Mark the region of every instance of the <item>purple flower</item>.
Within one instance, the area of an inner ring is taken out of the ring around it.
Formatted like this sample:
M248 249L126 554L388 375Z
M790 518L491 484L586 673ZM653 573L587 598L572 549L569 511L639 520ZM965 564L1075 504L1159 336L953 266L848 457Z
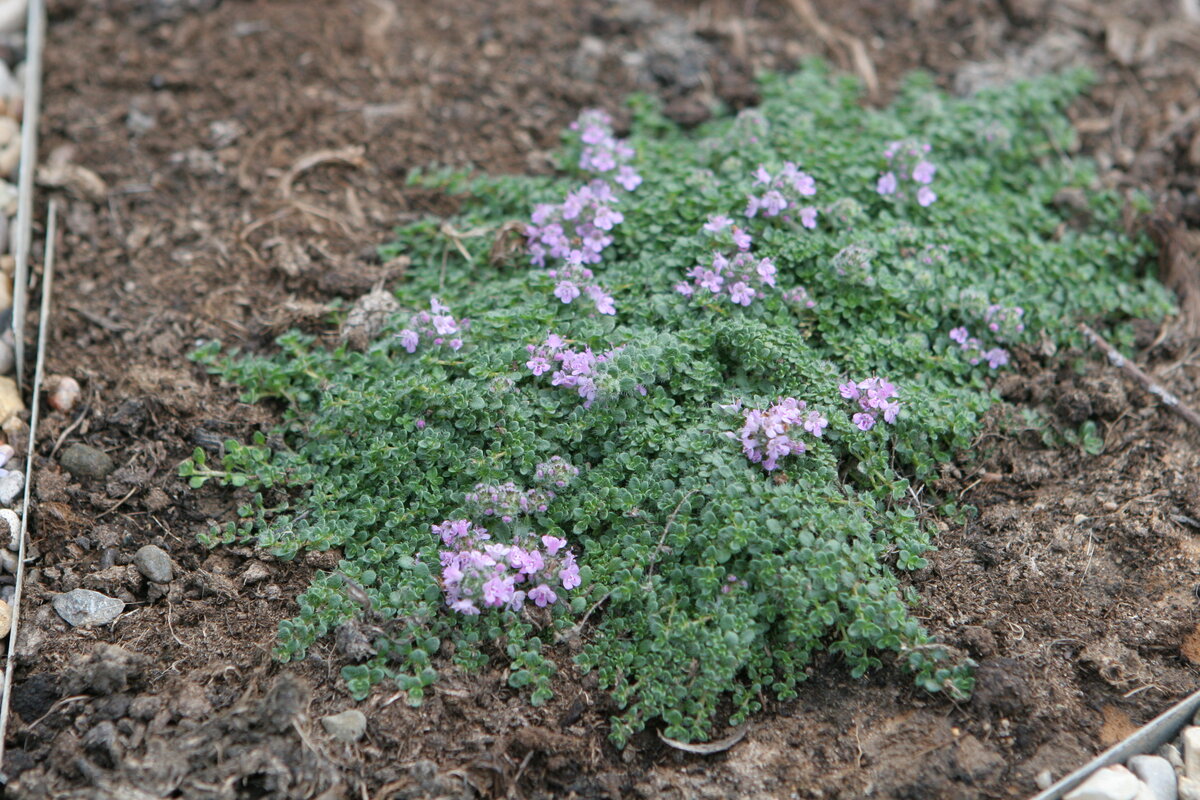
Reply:
M763 165L759 165L753 174L756 184L769 184L772 178Z
M557 601L557 596L547 584L543 583L528 592L527 596L529 600L533 601L538 607L543 608Z
M848 382L843 384L839 385L839 391L843 398L850 400L856 400L861 396L857 385L852 382Z
M982 354L987 359L990 368L994 370L1009 363L1009 355L1003 348L994 348Z
M594 303L598 313L606 315L615 315L615 308L613 298L605 292L598 286L595 285L587 287L587 293Z
M709 217L707 223L702 227L705 232L716 234L733 223L732 219L723 215L715 215Z
M426 426L426 421L422 418L416 418L415 425L418 430L423 430Z
M928 207L937 200L937 194L927 186L922 186L917 193L917 203L923 207Z
M640 175L630 166L621 166L615 179L626 191L633 192L643 181Z
M507 604L512 600L515 589L513 578L498 573L483 584L484 605L490 607L496 607Z
M400 331L398 335L401 344L408 353L414 353L417 347L419 340L419 335L415 332L409 329L405 329Z
M912 178L916 183L926 185L931 184L937 169L930 161L923 160L917 164L912 173Z
M451 609L459 613L466 615L479 615L480 611L471 600L462 598L450 602L448 604Z
M801 209L800 214L801 224L808 229L814 229L817 225L817 208L809 206Z
M760 203L763 211L766 216L777 216L788 207L788 201L779 190L770 190L762 196Z
M749 234L739 228L735 227L732 235L735 246L740 250L745 251L750 249L752 240Z
M675 285L675 291L684 296L689 297L693 295L693 289L690 283L682 281Z
M554 556L563 548L568 544L564 538L556 537L552 535L544 535L540 538L549 556Z
M581 583L581 579L578 566L573 559L568 563L559 571L558 576L562 583L564 589L569 590L578 587Z
M965 346L966 342L969 337L969 332L964 326L950 330L949 337L961 346Z
M623 215L619 212L606 206L602 206L596 209L593 223L596 228L603 230L611 230L617 224L621 223L624 219Z
M744 306L750 306L756 292L743 282L739 282L730 287L730 296L734 303Z
M896 177L893 172L888 172L879 178L876 188L878 194L885 196L894 194L897 190L898 186Z
M808 412L804 418L803 427L810 434L818 438L822 437L824 431L828 426L828 419L818 411L814 410Z
M550 363L543 357L536 357L529 360L526 365L530 370L534 376L540 376L551 369Z
M556 286L554 290L554 295L564 303L569 303L579 296L581 292L575 284L569 281L560 281Z
M874 426L876 421L873 415L859 412L853 415L852 421L861 431L870 431Z
M774 286L776 282L775 277L777 271L775 266L769 258L762 258L756 267L756 272L761 282L766 285L770 286Z

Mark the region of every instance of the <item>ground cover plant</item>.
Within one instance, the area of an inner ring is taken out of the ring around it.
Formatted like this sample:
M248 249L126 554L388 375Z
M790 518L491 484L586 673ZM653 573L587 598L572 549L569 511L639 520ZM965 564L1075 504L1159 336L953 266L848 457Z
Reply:
M1063 187L1089 188L1091 166L1067 157L1073 135L1062 110L1086 83L1077 73L952 100L915 77L888 111L861 109L857 84L812 65L798 75L764 79L762 106L682 132L644 98L632 101L629 137L618 137L604 112L587 111L566 135L561 176L532 178L430 173L413 179L466 197L461 220L425 220L401 230L386 254L411 256L413 268L396 292L404 307L365 351L331 349L298 332L283 336L278 354L247 359L206 346L198 356L257 402L273 397L288 409L280 438L229 447L219 468L196 457L181 469L197 485L211 479L259 492L240 523L212 534L211 544L247 537L285 557L307 549L342 549L341 569L318 578L280 631L279 656L298 659L316 639L357 618L371 635L344 676L356 696L390 679L417 703L448 663L473 669L492 657L507 660L510 684L545 702L568 652L579 669L594 670L621 710L611 725L616 743L659 718L668 737L695 740L760 708L766 691L787 698L819 649L840 653L856 676L897 657L926 689L962 696L971 691L970 663L949 661L916 622L896 572L921 567L931 536L915 494L940 464L970 445L990 404L989 377L1007 367L1011 347L1072 340L1078 317L1102 324L1166 311L1165 291L1142 273L1149 242L1121 233L1119 197L1090 192L1088 214L1067 219L1052 200Z

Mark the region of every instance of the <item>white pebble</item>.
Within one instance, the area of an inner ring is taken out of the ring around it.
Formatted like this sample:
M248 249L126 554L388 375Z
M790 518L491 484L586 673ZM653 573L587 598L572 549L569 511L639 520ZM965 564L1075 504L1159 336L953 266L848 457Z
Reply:
M69 412L77 403L81 395L81 387L73 377L58 375L52 375L47 378L46 387L49 404L58 411Z
M1123 766L1117 765L1097 770L1081 785L1064 796L1064 800L1135 800L1143 785L1132 772Z
M1200 780L1200 726L1189 726L1183 730L1181 738L1183 746L1184 774L1194 780Z
M1177 800L1177 780L1174 769L1169 761L1161 756L1149 755L1137 755L1128 762L1129 769L1145 784L1143 790L1139 796L1140 800L1158 800Z

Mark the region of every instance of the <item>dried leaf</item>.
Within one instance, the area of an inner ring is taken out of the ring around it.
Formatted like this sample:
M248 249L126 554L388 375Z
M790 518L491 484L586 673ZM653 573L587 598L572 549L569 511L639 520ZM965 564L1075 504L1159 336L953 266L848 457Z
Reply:
M666 744L678 750L701 755L710 755L728 750L741 741L747 733L747 726L743 725L724 738L710 742L694 744L681 741L667 737L659 731L659 738Z

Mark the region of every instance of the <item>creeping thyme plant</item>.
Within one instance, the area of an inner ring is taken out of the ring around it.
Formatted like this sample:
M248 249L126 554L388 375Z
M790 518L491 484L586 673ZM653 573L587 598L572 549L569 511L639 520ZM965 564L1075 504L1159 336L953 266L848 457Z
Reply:
M522 220L516 247L491 249L491 238L446 240L440 219L402 228L384 255L407 254L415 267L395 291L405 308L364 352L330 348L299 332L282 337L274 356L221 356L215 343L199 354L214 372L245 387L249 402L273 397L287 408L268 472L259 461L203 473L248 475L263 500L211 542L251 539L282 556L339 547L340 569L319 575L280 630L279 655L292 659L363 610L353 598L359 585L371 599L373 655L342 673L354 695L392 681L416 704L441 671L495 662L539 704L579 671L593 670L618 705L611 736L619 744L654 719L670 737L697 741L761 708L766 696L793 697L819 651L835 652L856 677L895 659L926 689L963 697L971 690L970 663L952 662L919 626L897 574L923 566L931 534L915 502L917 485L973 440L994 397L988 383L1021 345L1072 340L1072 320L1086 315L1098 324L1166 312L1169 298L1142 270L1149 244L1119 232L1120 198L1092 191L1089 220L1065 219L1052 202L1057 190L1093 184L1090 164L1066 157L1073 133L1062 111L1086 81L1072 74L953 100L914 77L889 110L863 109L856 84L813 65L793 76L764 78L762 106L683 132L663 117L649 98L631 100L632 130L621 138L604 112L587 111L569 131L557 177L473 177L448 171L415 175L413 181L466 196L458 230L505 232Z

